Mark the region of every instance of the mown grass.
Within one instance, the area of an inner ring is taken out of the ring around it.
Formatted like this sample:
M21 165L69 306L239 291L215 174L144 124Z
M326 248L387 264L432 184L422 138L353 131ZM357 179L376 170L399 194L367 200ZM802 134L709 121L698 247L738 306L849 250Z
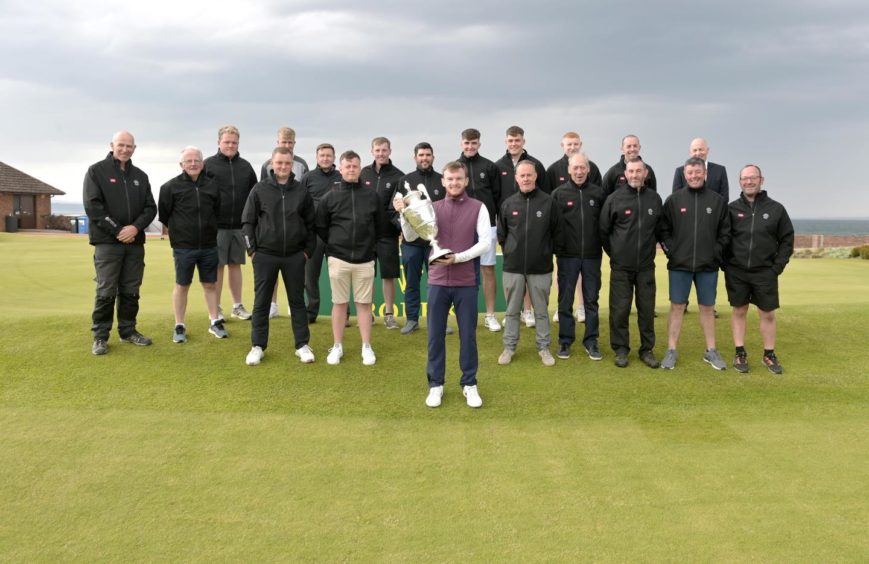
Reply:
M715 372L701 361L702 344L695 314L687 316L677 371L650 371L634 359L628 370L615 369L607 346L603 363L578 355L546 370L533 352L533 331L523 329L519 352L509 367L496 366L501 336L480 331L482 410L467 409L459 393L455 345L451 347L447 395L440 410L425 409L425 332L403 337L375 328L376 367L363 367L358 358L358 333L349 332L344 364L329 367L321 359L331 341L328 322L311 326L318 363L302 367L292 355L289 319L274 320L270 348L261 367L244 367L250 332L245 322L228 322L231 338L220 342L206 334L201 293L191 291L188 345L171 344L171 259L167 242L149 241L140 327L156 344L144 349L110 340L111 354L98 359L90 354L89 315L93 297L91 250L82 238L1 234L0 305L6 317L0 335L0 561L303 560L348 561L593 561L668 560L782 561L867 561L869 553L865 532L869 516L869 390L866 352L869 262L826 259L793 261L783 279L778 352L787 372L778 378L756 367L749 375ZM665 333L666 275L659 263L659 344ZM730 356L729 307L720 306L719 347ZM749 351L754 361L760 356L755 316L750 317ZM602 346L607 344L607 311L603 311Z

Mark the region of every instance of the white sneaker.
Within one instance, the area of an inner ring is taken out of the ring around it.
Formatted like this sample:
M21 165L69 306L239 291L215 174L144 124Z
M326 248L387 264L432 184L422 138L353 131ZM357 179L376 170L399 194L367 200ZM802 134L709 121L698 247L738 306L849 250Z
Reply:
M553 314L552 318L552 322L554 323L558 323L558 313L557 311Z
M484 327L492 332L496 332L501 331L502 327L494 314L487 314L484 318Z
M315 362L315 356L313 351L310 346L306 344L301 347L295 351L295 355L299 358L302 363L311 363Z
M527 328L533 328L536 326L535 313L531 310L525 310L522 314L522 319L525 323Z
M269 316L269 319L277 318L279 315L278 305L274 302L272 302L270 306Z
M336 343L329 350L327 357L327 364L332 365L338 365L343 357L343 347L341 343Z
M463 393L466 398L468 406L474 408L478 408L482 406L482 400L478 392L476 385L472 386L463 386Z
M586 319L586 315L585 310L583 306L577 308L574 312L574 316L577 323L581 323L585 322Z
M361 353L363 365L369 366L376 364L376 356L370 344L363 344Z
M429 393L425 401L426 406L433 408L441 406L444 389L444 386L441 386L430 387Z
M249 366L259 365L261 361L264 356L264 352L262 348L258 346L253 346L249 352L246 357L246 364Z

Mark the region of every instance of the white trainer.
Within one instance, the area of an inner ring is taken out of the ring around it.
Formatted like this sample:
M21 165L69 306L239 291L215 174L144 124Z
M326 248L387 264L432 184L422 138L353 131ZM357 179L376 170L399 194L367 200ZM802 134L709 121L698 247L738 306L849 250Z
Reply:
M425 401L426 406L433 408L439 407L441 404L444 391L444 387L442 384L441 386L430 387L428 395Z
M579 306L574 312L574 316L577 323L584 323L586 319L586 315L584 306Z
M558 313L557 311L553 314L552 318L552 322L554 323L558 323Z
M376 364L376 356L370 344L363 344L361 353L363 365L369 366Z
M343 358L343 346L339 343L335 343L331 349L330 347L327 357L327 364L332 365L338 365L341 361L342 356Z
M246 364L249 366L259 365L264 356L264 352L262 348L258 346L253 346L249 352L246 357Z
M484 318L484 327L492 332L497 332L501 331L502 327L494 314L487 314Z
M468 406L474 408L478 408L482 406L483 402L478 392L477 386L476 385L472 386L463 386L463 393L466 398Z
M302 363L311 363L315 362L315 356L313 351L310 346L306 344L301 347L295 351L295 355L299 358Z
M278 305L274 302L272 302L270 306L269 317L269 319L277 318L279 315Z
M522 313L522 320L524 321L527 328L532 328L536 326L536 321L534 312L531 310L524 310Z

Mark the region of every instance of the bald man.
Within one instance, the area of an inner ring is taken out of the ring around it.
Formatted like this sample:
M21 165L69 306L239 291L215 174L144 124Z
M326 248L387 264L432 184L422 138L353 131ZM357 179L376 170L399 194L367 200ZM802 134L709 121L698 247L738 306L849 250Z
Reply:
M147 174L132 164L131 158L136 148L133 135L127 131L119 131L113 136L107 157L92 165L86 173L83 189L83 203L89 219L89 243L94 246L94 261L97 285L92 321L93 343L91 352L95 355L105 355L108 351L107 341L112 327L116 301L119 338L123 341L142 346L150 345L152 341L136 330L136 320L139 307L139 290L143 280L145 231L157 214L157 207L152 194Z
M709 147L705 139L699 137L692 140L689 149L689 156L699 158L704 161L706 168L706 188L720 195L724 198L725 202L729 202L729 187L726 168L719 164L708 162ZM684 165L676 168L673 181L673 192L688 186L684 173Z

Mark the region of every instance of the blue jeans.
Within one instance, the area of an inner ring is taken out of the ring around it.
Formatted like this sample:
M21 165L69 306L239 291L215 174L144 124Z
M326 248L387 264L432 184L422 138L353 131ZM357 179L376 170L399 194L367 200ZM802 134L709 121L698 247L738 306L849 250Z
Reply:
M405 313L407 320L418 321L420 316L421 304L421 294L420 290L423 268L427 268L427 258L430 250L428 246L422 247L403 243L401 246L401 260L405 275Z

